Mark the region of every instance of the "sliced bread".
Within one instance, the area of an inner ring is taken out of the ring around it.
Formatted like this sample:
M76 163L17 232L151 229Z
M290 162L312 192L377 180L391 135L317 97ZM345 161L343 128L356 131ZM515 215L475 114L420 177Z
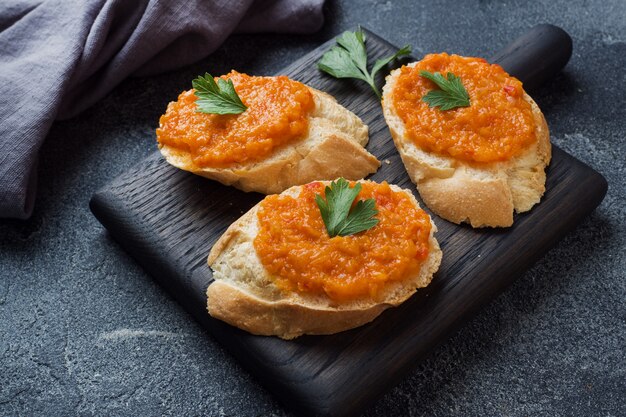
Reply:
M364 148L368 141L368 128L359 117L342 106L330 95L309 87L314 99L315 106L308 118L309 124L308 133L305 137L275 149L268 157L262 160L224 167L203 167L196 164L189 152L159 143L159 149L167 161L173 166L245 191L254 191L266 194L278 193L292 186L307 183L314 180L332 179L342 177L353 180L361 179L378 169L380 162Z
M286 291L276 286L276 279L268 273L255 249L255 238L259 232L258 214L260 202L230 226L213 247L208 257L208 262L213 271L214 282L207 288L208 310L212 316L249 332L260 335L275 335L289 340L304 334L330 334L353 328L371 321L387 308L398 305L410 297L417 289L428 285L440 264L442 254L434 235L437 230L430 217L426 216L431 225L428 241L428 255L420 264L418 272L399 280L387 283L375 297L365 295L347 302L338 302L323 294L311 294L299 291ZM404 193L410 198L410 203L419 209L418 203L410 192L391 185L393 192ZM295 186L281 194L298 198L303 187Z
M542 113L537 105L526 92L523 97L531 106L537 140L520 154L506 161L490 162L475 162L457 159L450 156L426 151L419 147L408 137L403 121L396 112L392 96L400 72L398 68L388 76L383 91L383 113L395 144L410 177L415 184L425 204L438 216L455 223L469 222L472 227L504 227L512 225L514 211L519 213L527 211L539 202L545 190L545 169L551 158L551 149L548 126ZM408 67L413 67L418 63L411 63Z

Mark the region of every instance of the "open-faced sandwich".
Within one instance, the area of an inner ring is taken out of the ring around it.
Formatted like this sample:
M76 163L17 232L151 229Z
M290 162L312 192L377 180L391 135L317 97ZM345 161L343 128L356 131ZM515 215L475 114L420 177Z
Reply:
M215 280L208 288L208 311L212 316L252 333L262 335L275 335L287 340L305 334L330 334L353 328L371 321L387 308L398 305L410 297L417 289L428 285L441 262L441 251L433 234L437 230L428 214L420 208L412 193L393 185L364 181L353 183L340 179L335 182L315 182L291 188L278 195L268 196L231 225L211 249L208 259Z
M283 76L269 77L250 76L233 71L223 77L215 79L208 74L193 81L194 89L181 93L177 101L169 104L156 132L159 149L169 163L181 169L248 191L255 191L268 194L280 192L290 187L319 179L333 179L341 176L351 179L360 179L377 170L380 162L364 148L368 140L368 128L357 116L337 103L334 97Z
M509 75L499 66L478 58L464 57L444 53L427 55L422 60L397 69L388 76L383 91L383 112L393 138L408 172L426 205L439 216L455 223L469 222L473 227L500 227L513 225L513 212L526 212L539 202L545 190L545 168L551 159L551 148L547 124L538 106L524 90L520 81Z

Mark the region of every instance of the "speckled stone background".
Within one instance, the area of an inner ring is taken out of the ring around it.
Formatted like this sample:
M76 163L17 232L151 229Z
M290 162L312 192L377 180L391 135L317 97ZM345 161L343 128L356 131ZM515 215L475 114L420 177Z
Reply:
M368 416L404 416L535 415L626 416L626 65L626 4L625 0L586 1L548 0L539 2L515 1L359 1L330 1L325 8L327 24L314 36L234 36L217 52L196 65L171 74L126 81L101 102L77 118L55 123L41 152L40 183L35 213L29 221L0 221L0 416L130 415L292 416L207 335L106 233L87 208L89 199L95 190L155 150L154 129L165 106L200 72L222 73L234 68L254 74L272 74L343 30L362 24L396 44L412 44L416 57L433 50L487 56L535 24L546 22L564 27L574 38L574 54L566 70L535 96L548 118L553 142L604 174L610 184L608 194L600 207L517 282L442 346L364 414Z

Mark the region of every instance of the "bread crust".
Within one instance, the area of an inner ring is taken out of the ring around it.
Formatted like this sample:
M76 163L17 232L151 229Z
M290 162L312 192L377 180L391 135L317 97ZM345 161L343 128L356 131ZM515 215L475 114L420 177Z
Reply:
M361 179L378 169L380 162L364 148L368 141L368 127L353 113L342 106L331 96L318 90L308 87L314 97L315 107L309 117L309 133L305 138L276 150L270 157L262 161L223 168L210 168L197 166L189 153L166 145L159 144L159 148L168 163L183 170L230 185L247 192L254 191L266 194L279 193L292 186L303 184L316 180L333 179L340 177L352 180Z
M551 147L547 123L538 106L528 94L524 93L524 99L531 104L537 141L518 156L504 162L478 163L459 160L449 156L426 152L414 144L406 135L403 122L397 114L393 104L391 94L400 73L399 69L390 72L383 90L383 113L390 130L392 137L410 177L415 184L425 204L438 216L457 224L467 222L473 227L507 227L513 225L513 214L528 211L539 202L545 190L545 167L549 164L551 157Z
M262 264L253 246L253 241L258 232L257 213L260 202L231 225L215 244L209 253L208 264L212 268L215 281L207 288L207 307L210 315L256 335L273 335L289 340L304 334L330 334L354 328L371 321L386 309L401 304L420 288L427 286L440 265L442 254L434 235L437 229L431 218L432 229L429 238L429 254L418 273L400 282L389 283L383 291L382 301L376 301L370 298L361 298L348 303L338 304L325 296L315 296L283 291L278 288ZM393 191L407 193L415 204L419 205L411 193L392 184ZM299 195L301 187L295 186L283 192L295 196Z
M253 334L260 335L275 335L287 340L297 337L303 334L318 335L332 334L360 326L371 321L387 308L392 304L379 304L361 309L350 309L338 310L330 308L313 308L309 306L297 304L288 299L272 301L261 298L252 293L244 291L234 285L221 281L217 281L210 285L207 294L209 301L209 312L212 316Z

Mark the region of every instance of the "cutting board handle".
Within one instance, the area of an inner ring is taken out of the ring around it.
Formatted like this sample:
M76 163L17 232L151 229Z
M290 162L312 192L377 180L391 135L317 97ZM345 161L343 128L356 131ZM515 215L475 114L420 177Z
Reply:
M555 76L568 62L572 53L572 40L568 33L559 27L549 24L541 24L534 27L501 50L493 57L489 61L500 65L511 75L515 76L523 82L525 90L532 91L548 80Z

